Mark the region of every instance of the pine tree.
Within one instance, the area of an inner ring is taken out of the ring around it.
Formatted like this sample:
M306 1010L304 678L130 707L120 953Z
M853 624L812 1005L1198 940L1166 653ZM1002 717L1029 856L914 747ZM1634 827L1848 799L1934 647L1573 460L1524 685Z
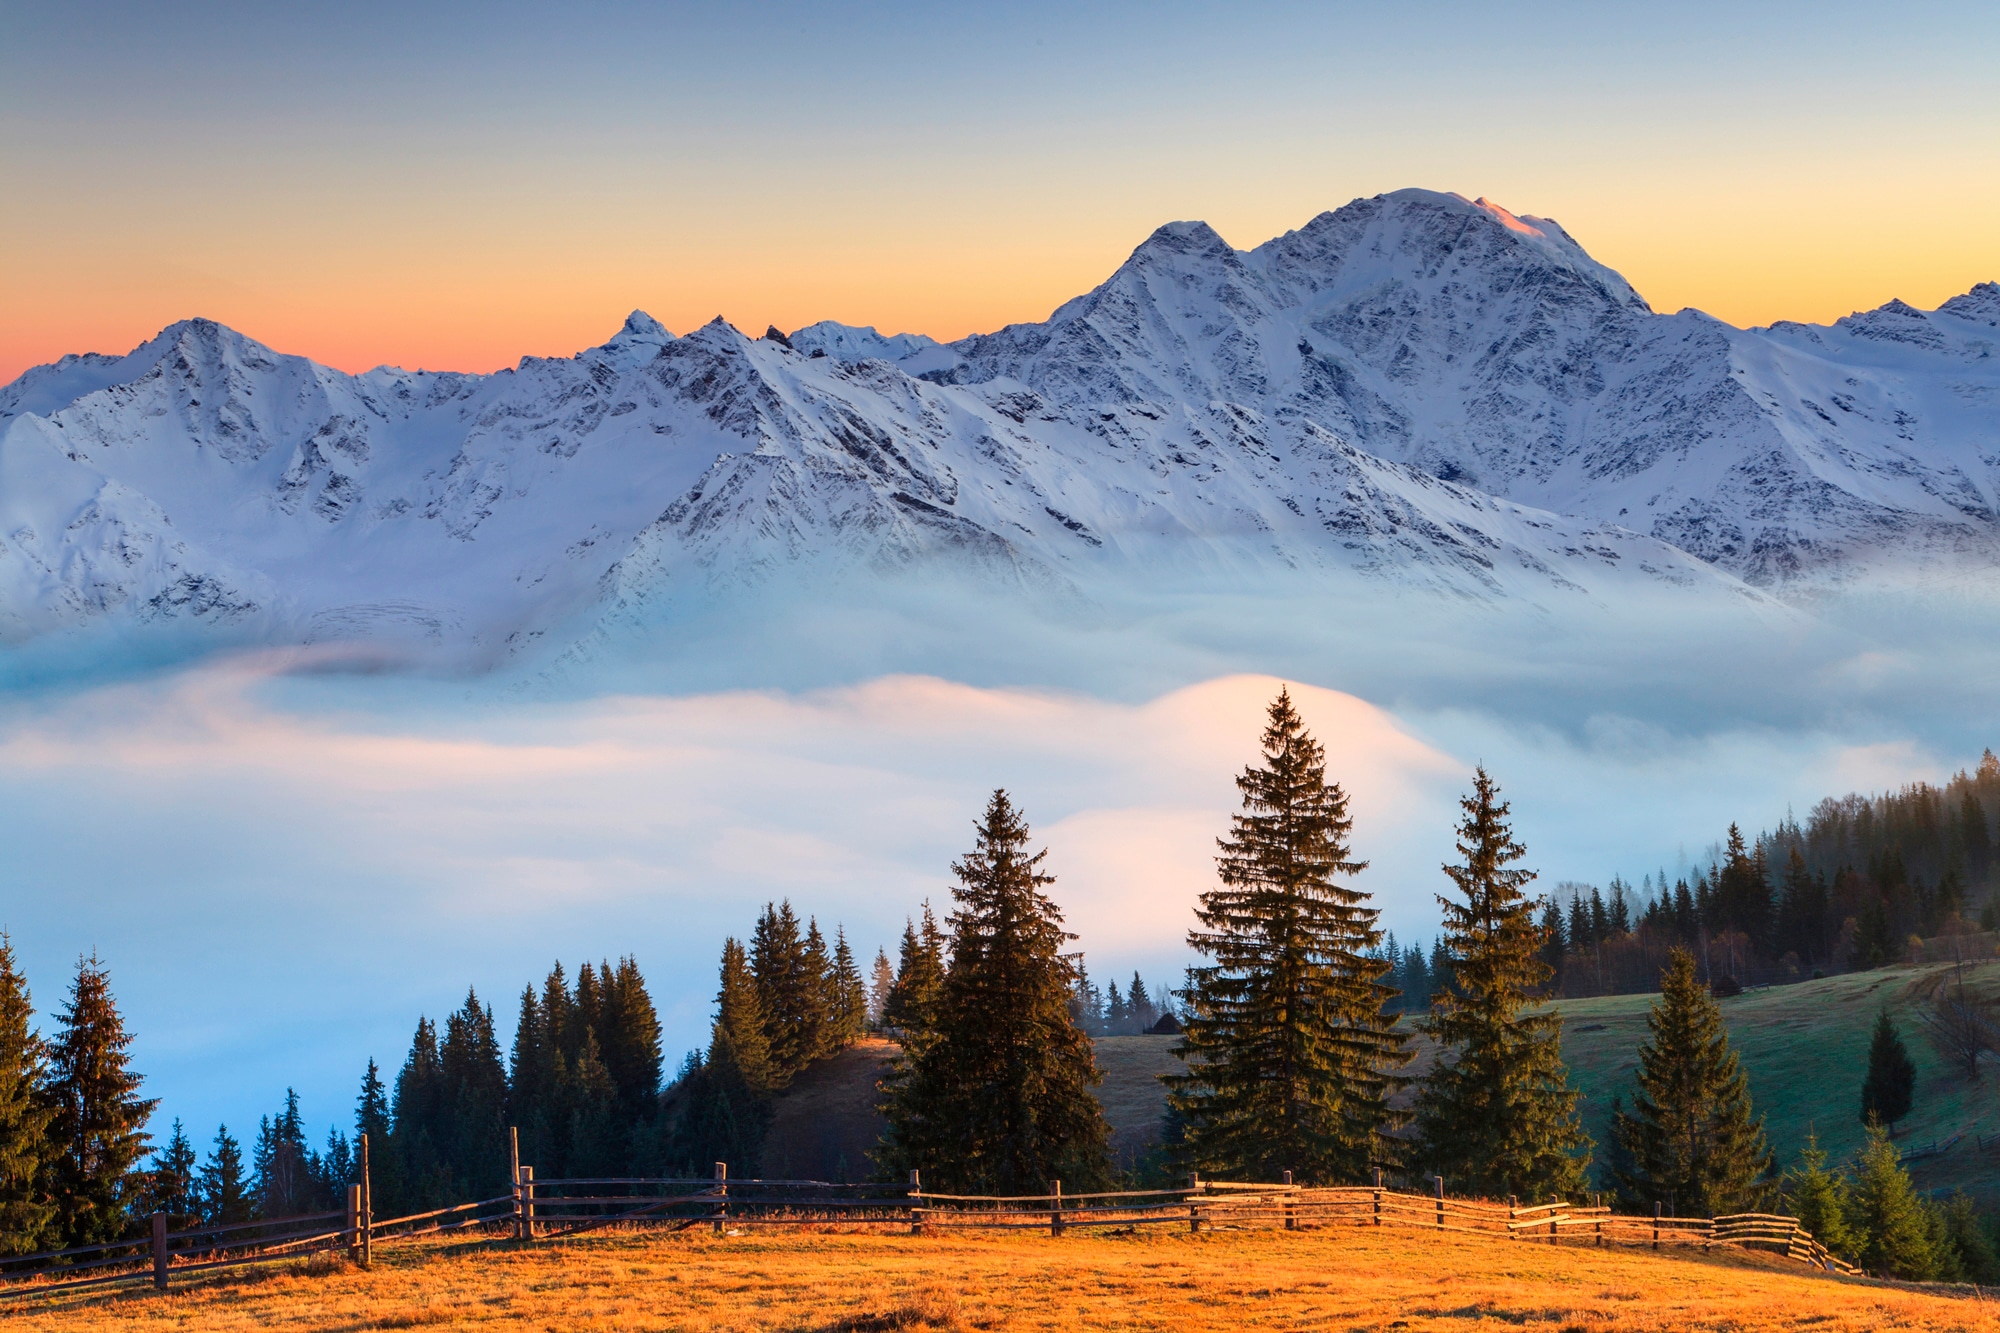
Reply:
M817 959L813 955L813 938L819 933L814 925L809 936L802 936L792 906L786 901L774 907L768 904L753 933L750 955L764 1013L773 1069L782 1086L822 1053L827 1013L826 1000L824 946L821 940Z
M1148 1032L1157 1022L1160 1015L1160 1006L1150 997L1139 973L1135 970L1127 994L1126 1011L1140 1033Z
M924 902L920 926L908 925L903 939L898 973L885 1012L888 1024L909 1033L927 1027L943 987L945 971L943 938L929 903Z
M1739 826L1732 823L1728 831L1724 860L1717 882L1717 898L1723 926L1742 932L1756 948L1768 948L1771 941L1772 916L1769 886L1761 860L1750 855Z
M684 1080L685 1102L676 1128L673 1154L682 1170L697 1172L711 1162L722 1161L741 1173L754 1173L767 1117L767 1101L774 1082L761 995L742 945L733 938L724 941L716 1013L706 1060L692 1063Z
M441 1147L450 1172L450 1191L462 1197L487 1198L508 1188L507 1165L509 1158L505 1119L506 1077L490 1008L482 1007L470 988L463 1008L448 1017L438 1053L443 1095ZM600 987L596 1008L601 1020L603 993ZM595 1031L588 1031L586 1041L595 1040Z
M1868 1126L1868 1141L1858 1161L1850 1202L1848 1223L1853 1239L1855 1259L1871 1275L1922 1281L1937 1277L1940 1258L1926 1207L1916 1194L1885 1129L1879 1123Z
M193 1226L200 1218L197 1177L198 1155L187 1137L180 1118L175 1118L168 1142L154 1154L146 1172L142 1196L135 1200L135 1212L145 1217L157 1212L167 1213L169 1229L178 1230Z
M866 1031L868 1005L866 987L842 928L837 927L836 940L831 962L829 981L833 1004L830 1025L830 1047L834 1050L843 1049L860 1039Z
M1131 1016L1125 994L1115 981L1107 987L1104 1016L1107 1031L1114 1034L1121 1034L1137 1030L1130 1021Z
M1535 1199L1571 1197L1582 1191L1589 1150L1561 1054L1561 1014L1522 1014L1549 973L1537 955L1542 941L1533 917L1537 903L1523 892L1535 872L1510 865L1526 855L1507 823L1509 807L1482 766L1476 773L1474 794L1463 799L1457 846L1464 863L1443 868L1464 899L1439 896L1456 989L1436 999L1421 1027L1440 1047L1440 1057L1419 1087L1416 1105L1417 1156L1425 1172L1443 1176L1462 1192L1493 1196L1511 1194Z
M1616 1115L1612 1131L1630 1155L1632 1166L1616 1183L1629 1202L1665 1202L1684 1215L1725 1215L1750 1208L1763 1196L1773 1164L1760 1121L1753 1121L1747 1081L1731 1048L1718 1006L1696 976L1694 958L1687 950L1675 947L1662 974L1661 996L1648 1015L1649 1040L1642 1044L1632 1113Z
M1289 1169L1303 1182L1357 1182L1377 1163L1394 1160L1395 1145L1385 1133L1395 1119L1388 1100L1403 1081L1394 1071L1410 1058L1387 1006L1396 992L1382 981L1388 964L1368 956L1382 938L1366 894L1342 882L1366 867L1351 858L1346 794L1326 778L1323 748L1310 737L1285 690L1269 707L1262 766L1246 768L1236 780L1244 806L1219 844L1218 887L1204 891L1188 944L1214 962L1189 969L1178 1054L1187 1072L1166 1076L1170 1104L1185 1122L1181 1160L1202 1170L1266 1181Z
M55 1212L45 1193L45 1178L56 1149L49 1135L54 1109L45 1091L46 1055L45 1045L30 1025L33 1008L26 981L17 966L10 939L0 931L0 1255L32 1253L40 1249Z
M662 1067L661 1025L636 959L628 955L619 960L614 970L605 968L606 983L600 1037L604 1063L616 1090L618 1120L628 1129L650 1119L659 1096Z
M1818 1146L1816 1135L1809 1132L1806 1146L1801 1152L1799 1165L1786 1175L1784 1185L1787 1202L1803 1226L1826 1248L1843 1257L1852 1257L1854 1246L1847 1220L1850 1207L1848 1182L1844 1176L1828 1169L1826 1153Z
M1029 828L1003 791L995 791L978 827L976 847L955 865L949 966L928 1022L912 1034L884 1082L888 1126L876 1162L891 1173L919 1167L943 1189L971 1193L1040 1193L1053 1178L1087 1189L1109 1179L1108 1128L1092 1089L1101 1081L1089 1039L1072 1019L1068 1005L1075 975L1060 912L1042 890L1055 881L1040 869L1047 852L1028 854Z
M1086 1034L1095 1035L1103 1030L1105 1022L1105 1007L1102 993L1089 977L1083 956L1079 953L1075 956L1070 1007L1071 1017Z
M435 1025L427 1018L420 1018L408 1057L396 1081L392 1104L393 1125L389 1147L400 1196L394 1201L396 1209L415 1211L456 1203L449 1167L443 1155L447 1128L444 1122L447 1094L442 1071Z
M57 1017L58 1031L50 1047L49 1093L55 1109L49 1132L56 1149L53 1176L58 1233L66 1245L83 1245L119 1238L127 1227L127 1203L141 1185L133 1170L150 1142L144 1128L158 1102L136 1096L143 1080L129 1068L127 1052L131 1042L110 991L108 973L96 956L80 961L66 1007Z
M879 948L870 970L867 1013L868 1024L871 1029L883 1025L889 998L894 986L895 970L884 951Z
M370 1188L374 1210L382 1216L394 1216L390 1210L398 1200L398 1188L393 1177L393 1158L389 1152L391 1126L389 1100L376 1062L371 1056L367 1063L356 1104L354 1151L358 1167L364 1136L367 1141L370 1175Z
M253 1190L262 1216L275 1219L302 1215L315 1210L315 1181L296 1091L288 1087L284 1107L276 1117L264 1117L260 1122L260 1133L253 1151Z
M1868 1069L1861 1091L1860 1117L1864 1123L1877 1120L1885 1126L1891 1126L1910 1112L1913 1102L1916 1074L1914 1062L1895 1027L1884 1004L1880 1010L1871 1041Z
M596 1178L615 1175L622 1169L626 1154L626 1136L619 1121L617 1088L599 1050L596 1032L586 1032L572 1075L568 1104L566 1159L570 1173L581 1178Z
M213 1225L224 1225L252 1220L255 1214L254 1200L245 1178L243 1157L240 1145L228 1132L226 1126L219 1126L210 1155L199 1171L198 1186L203 1222Z
M1548 993L1559 994L1561 990L1566 939L1561 908L1553 896L1544 900L1540 925L1543 941L1541 953L1544 964L1549 970Z

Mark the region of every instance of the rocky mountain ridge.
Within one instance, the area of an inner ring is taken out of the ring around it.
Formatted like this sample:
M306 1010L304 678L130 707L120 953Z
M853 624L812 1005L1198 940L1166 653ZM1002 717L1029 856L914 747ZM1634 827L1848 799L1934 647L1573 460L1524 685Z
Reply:
M1250 251L1235 251L1203 223L1162 226L1103 284L1040 322L947 343L827 323L753 340L718 320L678 338L638 311L606 345L485 375L377 370L352 376L270 349L208 320L182 321L125 356L73 355L0 388L0 643L107 630L224 645L375 641L485 666L624 623L654 623L772 584L855 588L944 568L1028 598L1099 602L1184 588L1223 593L1294 575L1492 603L1611 599L1650 586L1753 602L1912 564L1985 569L2000 559L2000 288L1988 282L1928 313L1898 302L1827 325L1738 330L1690 310L1661 316L1553 223L1450 195L1403 191L1347 205Z

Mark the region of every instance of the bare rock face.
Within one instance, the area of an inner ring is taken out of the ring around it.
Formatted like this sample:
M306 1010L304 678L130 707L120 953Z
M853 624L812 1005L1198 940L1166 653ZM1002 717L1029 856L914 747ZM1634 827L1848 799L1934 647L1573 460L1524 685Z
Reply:
M657 623L762 586L855 588L939 571L1035 599L1110 604L1126 594L1245 590L1300 574L1503 604L1667 586L1730 599L1795 598L1887 568L1985 569L2000 561L2000 286L1987 282L1927 313L1898 301L1827 325L1738 330L1692 311L1662 316L1553 222L1447 194L1410 190L1355 202L1246 252L1199 222L1161 226L1105 283L1038 322L954 342L825 323L751 339L719 320L678 338L639 311L604 346L483 376L380 368L352 376L271 350L206 319L181 322L126 356L73 355L0 388L0 645L103 627L234 644L388 640L478 667L623 623Z

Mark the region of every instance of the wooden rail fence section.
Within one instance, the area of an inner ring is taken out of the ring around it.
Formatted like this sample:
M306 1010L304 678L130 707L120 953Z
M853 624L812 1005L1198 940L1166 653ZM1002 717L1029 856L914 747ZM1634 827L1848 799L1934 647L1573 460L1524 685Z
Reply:
M1373 1186L1320 1188L1283 1183L1219 1182L1190 1177L1184 1187L1072 1193L1053 1180L1044 1195L968 1196L926 1192L914 1170L906 1184L844 1184L791 1180L731 1180L721 1162L709 1178L596 1178L537 1181L530 1166L511 1162L514 1184L506 1195L389 1219L373 1218L363 1135L361 1181L349 1188L344 1211L169 1232L165 1214L154 1214L150 1236L0 1259L0 1293L29 1296L147 1278L163 1291L176 1276L332 1251L366 1267L377 1245L452 1230L527 1243L612 1226L709 1227L718 1233L773 1226L888 1227L922 1234L967 1229L1071 1230L1093 1228L1183 1227L1192 1232L1267 1227L1394 1226L1490 1236L1523 1243L1762 1249L1843 1276L1859 1272L1826 1250L1795 1218L1757 1212L1709 1219L1616 1214L1603 1205L1556 1202L1527 1206L1446 1196L1440 1180L1428 1195Z

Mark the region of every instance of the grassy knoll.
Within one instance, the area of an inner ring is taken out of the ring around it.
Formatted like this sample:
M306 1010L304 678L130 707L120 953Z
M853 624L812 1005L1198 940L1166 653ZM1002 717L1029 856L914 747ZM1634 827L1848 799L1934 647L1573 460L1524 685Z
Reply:
M1996 1328L1996 1305L1964 1291L1924 1291L1827 1277L1769 1257L1652 1254L1644 1250L1560 1248L1409 1230L1342 1229L1324 1231L1050 1237L1033 1233L925 1237L817 1233L600 1235L525 1249L439 1241L384 1249L370 1273L340 1266L215 1277L160 1296L150 1290L0 1306L8 1327L70 1331L374 1330L433 1326L486 1330L952 1330L1499 1329L1575 1333L1687 1330L1951 1330Z

